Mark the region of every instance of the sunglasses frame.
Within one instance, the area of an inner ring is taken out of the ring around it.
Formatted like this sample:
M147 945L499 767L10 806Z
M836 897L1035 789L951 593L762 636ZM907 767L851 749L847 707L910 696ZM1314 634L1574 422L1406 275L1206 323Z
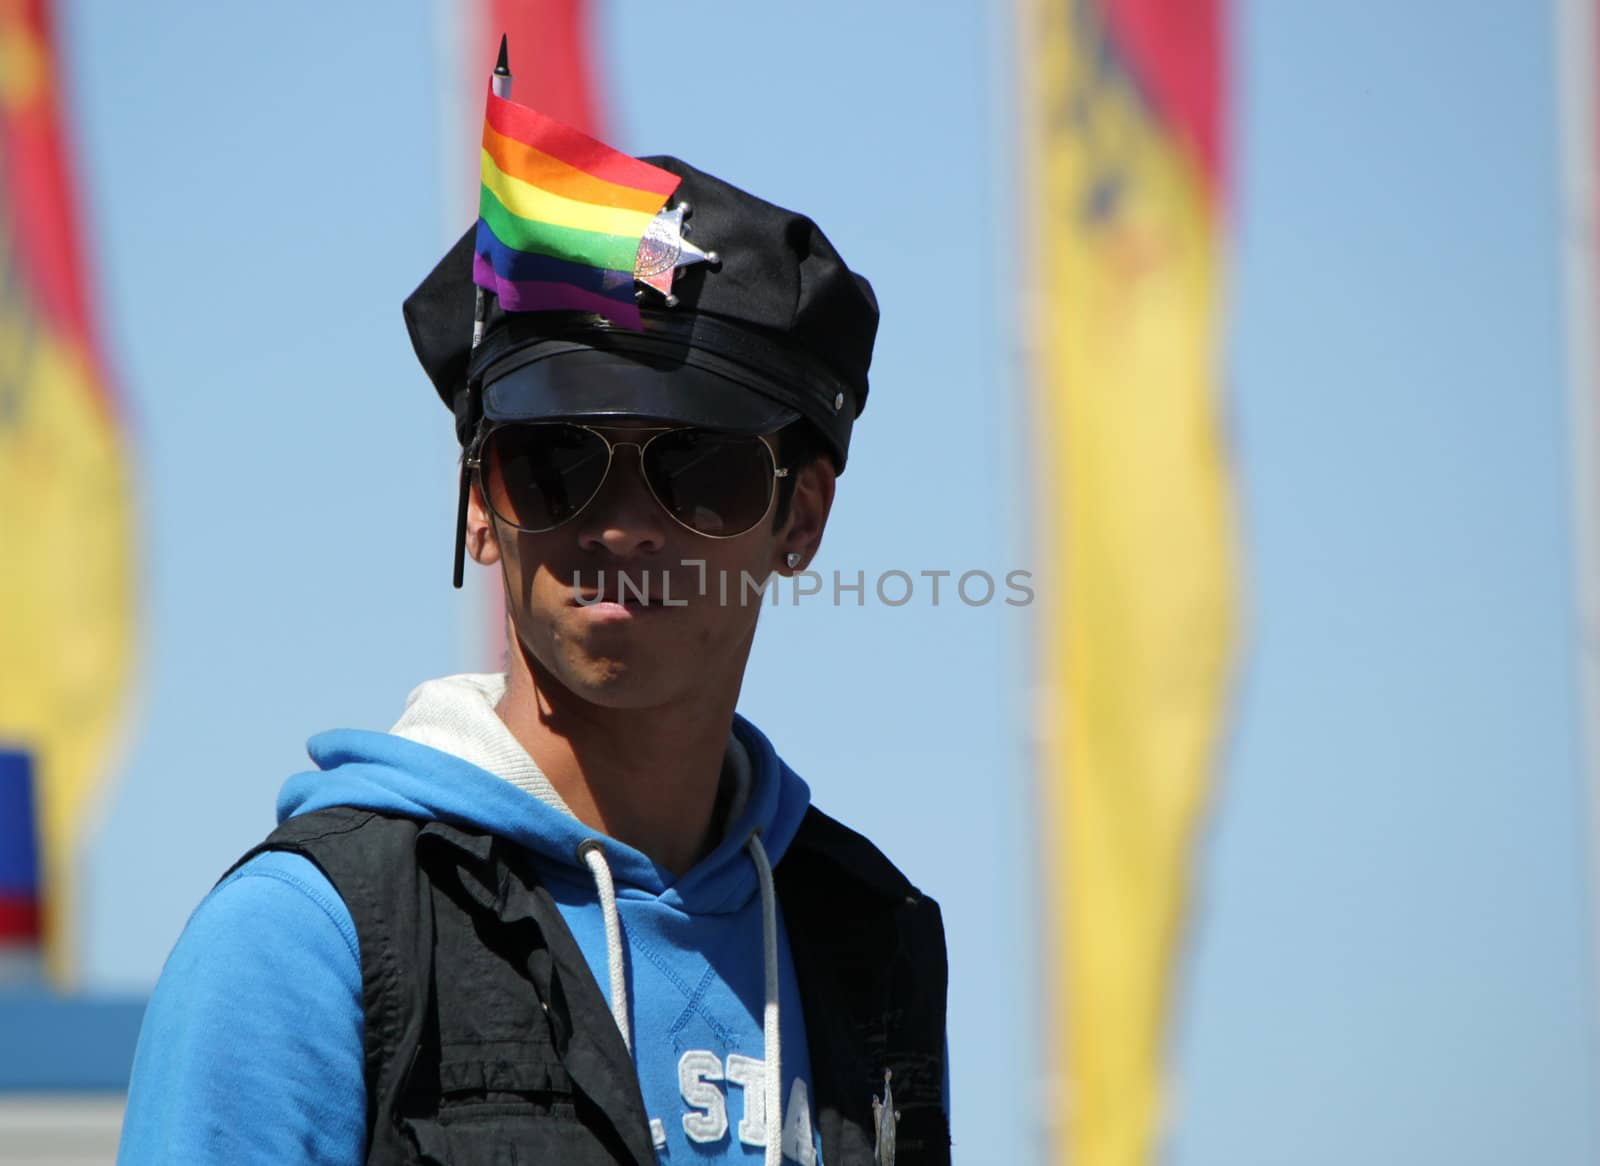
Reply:
M485 428L477 435L466 457L466 466L476 476L485 507L499 521L523 533L548 533L578 519L604 488L614 466L617 448L631 447L638 451L640 476L653 500L674 523L700 537L723 540L741 537L760 525L771 512L778 493L777 482L789 476L791 467L778 465L776 452L761 434L738 434L692 425L633 427L610 427L610 431L650 435L642 441L612 441L605 428L574 421L503 421ZM711 534L696 529L678 517L658 494L645 469L645 450L659 437L684 431L692 431L727 437L750 437L762 446L773 472L767 481L768 496L761 514L746 528L733 533ZM590 496L570 514L551 526L527 527L501 514L495 508L484 477L483 452L490 438L501 430L515 428L551 428L556 427L584 430L599 438L607 448L606 466Z

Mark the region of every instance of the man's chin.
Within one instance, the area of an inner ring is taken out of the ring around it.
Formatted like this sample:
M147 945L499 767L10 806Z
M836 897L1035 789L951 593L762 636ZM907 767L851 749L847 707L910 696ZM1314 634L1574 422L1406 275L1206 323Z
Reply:
M622 656L585 654L580 659L569 658L557 678L574 696L596 706L617 709L634 709L652 707L665 703L670 699L670 677L658 658L635 660Z

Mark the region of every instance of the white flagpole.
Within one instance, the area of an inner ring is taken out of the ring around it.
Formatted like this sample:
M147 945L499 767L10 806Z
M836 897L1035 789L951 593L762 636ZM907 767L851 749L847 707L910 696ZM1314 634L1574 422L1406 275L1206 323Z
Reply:
M1579 637L1578 645L1580 745L1589 793L1588 845L1591 863L1591 925L1595 969L1600 972L1600 350L1596 334L1600 324L1600 248L1597 244L1597 203L1600 199L1600 152L1597 148L1599 89L1596 73L1597 4L1600 0L1557 0L1555 28L1562 144L1562 242L1565 283L1565 326L1571 463L1572 467L1575 579Z

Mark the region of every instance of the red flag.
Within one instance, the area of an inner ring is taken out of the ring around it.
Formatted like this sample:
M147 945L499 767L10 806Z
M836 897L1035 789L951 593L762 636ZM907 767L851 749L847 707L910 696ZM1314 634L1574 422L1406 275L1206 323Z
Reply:
M487 23L484 34L472 47L477 93L495 58L501 34L507 36L516 100L593 137L605 139L602 112L595 87L590 52L590 11L586 0L485 0Z

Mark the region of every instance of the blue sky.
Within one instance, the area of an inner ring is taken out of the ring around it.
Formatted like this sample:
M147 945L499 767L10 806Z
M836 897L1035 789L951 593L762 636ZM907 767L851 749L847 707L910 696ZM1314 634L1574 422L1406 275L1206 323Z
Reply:
M1248 0L1236 11L1235 249L1227 411L1247 534L1249 620L1232 746L1203 853L1173 1051L1172 1163L1584 1163L1596 1157L1595 979L1575 687L1575 622L1561 336L1554 30L1539 4L1307 5ZM145 623L139 688L118 778L85 861L84 955L91 988L146 990L190 909L221 870L269 829L274 794L316 729L388 726L418 680L485 663L475 605L448 587L454 449L448 418L409 355L398 304L447 243L436 102L438 13L431 3L220 5L73 0L63 5L83 182L109 348L130 404L140 477ZM617 146L670 153L813 216L884 303L873 382L818 568L844 572L1027 569L1026 413L1012 283L1027 234L1015 221L1012 15L1005 5L822 0L799 7L702 0L666 11L611 0L597 22ZM919 595L902 608L805 603L766 612L741 701L831 811L872 835L944 908L950 935L955 1133L961 1162L1025 1161L1038 1150L1045 1093L1037 1041L1038 870L1031 807L1029 609Z

